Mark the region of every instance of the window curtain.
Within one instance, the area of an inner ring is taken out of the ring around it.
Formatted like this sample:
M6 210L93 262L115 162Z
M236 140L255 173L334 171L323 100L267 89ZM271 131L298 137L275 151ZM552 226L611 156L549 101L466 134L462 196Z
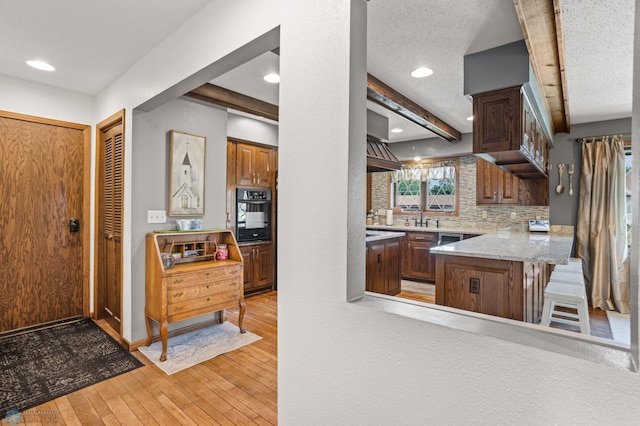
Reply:
M624 144L622 137L614 136L610 139L606 137L599 141L582 142L582 170L580 180L580 192L577 231L577 255L582 259L586 290L592 307L607 310L616 310L622 313L629 313L629 266L626 236L625 172Z

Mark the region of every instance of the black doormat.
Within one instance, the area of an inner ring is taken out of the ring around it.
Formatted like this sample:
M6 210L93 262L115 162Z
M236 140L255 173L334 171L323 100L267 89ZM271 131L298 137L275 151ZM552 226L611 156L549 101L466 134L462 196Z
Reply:
M0 418L5 418L8 412L23 411L64 395L138 368L144 365L120 345L90 319L82 320L18 334L13 333L5 337L0 336Z

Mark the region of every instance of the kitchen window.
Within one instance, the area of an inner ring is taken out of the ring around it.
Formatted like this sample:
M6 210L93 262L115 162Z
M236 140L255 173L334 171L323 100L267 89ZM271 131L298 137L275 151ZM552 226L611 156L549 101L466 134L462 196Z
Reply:
M458 158L449 158L447 159L427 160L403 163L402 169L392 174L390 194L392 198L391 205L403 212L424 212L435 216L440 215L458 215L458 186L459 164Z

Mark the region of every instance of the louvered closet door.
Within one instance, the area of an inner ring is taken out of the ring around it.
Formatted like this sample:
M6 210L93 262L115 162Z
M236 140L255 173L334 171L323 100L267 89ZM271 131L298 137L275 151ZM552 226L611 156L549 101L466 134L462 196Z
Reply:
M99 318L104 318L116 331L121 332L122 284L122 226L123 204L123 140L122 125L118 125L103 134L103 161L102 202L101 214L102 240L100 258L101 263L99 273L100 282L98 284L101 300L98 301L98 308L102 310L99 314Z

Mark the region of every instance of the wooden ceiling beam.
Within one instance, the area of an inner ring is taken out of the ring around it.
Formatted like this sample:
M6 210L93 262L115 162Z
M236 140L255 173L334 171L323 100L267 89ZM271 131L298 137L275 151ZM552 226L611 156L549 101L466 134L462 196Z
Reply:
M529 54L531 63L540 89L550 115L554 133L570 132L568 98L565 71L564 44L563 39L560 0L513 0L516 11L522 30Z
M438 136L450 142L461 139L461 132L439 118L410 99L401 94L372 75L368 73L367 78L367 98L372 101L422 127L434 133Z
M199 100L206 102L248 113L276 121L279 121L279 107L275 105L211 84L207 83L184 95Z

